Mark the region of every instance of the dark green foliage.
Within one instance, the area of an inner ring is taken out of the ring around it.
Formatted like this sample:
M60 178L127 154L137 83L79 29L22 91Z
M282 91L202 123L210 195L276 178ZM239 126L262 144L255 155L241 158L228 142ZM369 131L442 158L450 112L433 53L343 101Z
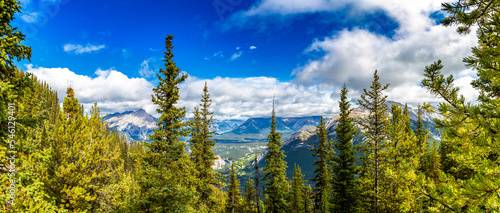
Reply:
M282 145L281 137L280 133L276 131L277 124L275 115L274 104L273 105L271 127L270 132L268 136L268 144L267 144L269 151L266 153L265 158L267 165L263 168L264 174L263 180L264 182L264 194L268 197L265 201L266 211L275 212L285 212L287 207L288 185L286 174L286 170L287 166L284 160L285 156L284 151L280 150Z
M260 197L259 182L260 178L259 169L258 165L257 156L256 156L253 163L255 171L255 178L254 176L255 182L255 198L257 206L257 212L260 213L261 211L260 212L261 206L260 208L261 201Z
M256 197L255 184L253 180L249 177L244 188L244 197L243 212L254 213L252 212L257 212L257 206Z
M12 27L11 23L14 19L15 14L21 12L21 6L17 0L5 0L0 3L0 73L0 80L4 81L10 79L15 75L15 71L14 60L19 61L23 59L30 59L31 55L31 48L24 45L20 44L25 39L25 35L15 27Z
M328 131L325 127L325 123L323 117L321 117L320 123L317 127L317 133L319 141L318 146L310 148L313 156L317 157L317 160L313 163L315 176L311 180L315 183L314 192L314 196L315 210L321 212L325 212L329 211L330 205L331 179L332 177L330 172L329 163L330 163L329 158L332 155L327 136Z
M305 205L305 198L306 200L305 193L305 185L304 176L301 171L300 167L298 165L294 165L294 170L293 177L291 181L291 188L289 198L290 196L290 201L289 203L290 207L289 212L300 213L300 212L304 212L306 206Z
M231 162L231 166L230 173L228 182L228 196L226 204L226 208L227 212L231 212L232 213L237 212L238 208L239 210L241 206L241 200L239 188L240 188L240 184L238 178L237 180L237 175L236 170L234 166L234 161Z
M150 137L152 141L144 144L149 150L142 156L143 162L143 174L140 180L141 192L140 209L150 212L181 211L191 211L193 202L196 202L195 183L195 171L193 168L191 160L185 152L186 143L179 141L182 137L187 135L186 125L183 121L185 114L185 108L176 107L179 97L179 89L178 85L187 79L187 74L181 74L180 70L173 61L174 54L172 52L172 35L168 35L165 42L166 50L164 54L165 69L161 69L157 75L159 82L156 88L153 89L154 94L151 101L158 107L156 112L161 113L157 123L158 127Z
M210 208L212 204L207 202L212 193L213 195L212 185L221 185L218 181L218 174L213 171L212 167L216 158L212 149L215 144L215 141L211 139L214 133L215 132L210 130L213 119L212 116L213 112L208 111L211 104L210 94L208 91L207 85L205 82L204 93L202 97L200 107L202 108L195 107L194 114L194 119L192 120L190 132L191 132L191 138L190 142L191 148L191 156L195 170L199 172L197 178L199 182L197 189L198 193L200 193L200 201L202 202Z
M355 150L352 142L353 138L357 131L352 120L349 116L352 110L349 102L347 98L348 89L344 86L340 93L341 100L339 101L340 117L336 129L335 128L337 140L334 145L339 152L338 156L334 156L334 165L332 169L333 173L332 188L334 192L333 200L334 208L334 212L358 212L361 206L359 182L356 177L358 170L356 164Z

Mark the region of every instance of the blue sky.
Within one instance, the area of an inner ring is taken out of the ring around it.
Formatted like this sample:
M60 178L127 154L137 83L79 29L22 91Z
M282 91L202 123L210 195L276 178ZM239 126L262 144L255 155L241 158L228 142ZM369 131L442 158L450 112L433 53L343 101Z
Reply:
M216 118L243 118L269 115L272 96L276 96L279 116L321 115L330 116L337 112L338 89L345 83L351 91L351 98L356 99L362 90L369 87L374 70L378 69L383 82L392 84L387 93L390 99L415 105L424 101L439 102L419 87L423 67L441 58L445 65L445 72L454 74L465 95L472 100L478 95L467 85L476 75L462 65L461 58L470 55L470 47L475 44L474 33L464 36L457 34L453 28L445 28L438 23L445 14L439 12L440 2L431 0L415 2L364 0L312 0L308 1L292 0L246 0L124 1L22 0L23 14L18 14L14 24L28 36L25 43L33 48L31 61L21 61L18 65L47 81L63 95L66 87L70 85L75 88L77 97L87 106L97 101L103 112L118 112L143 108L154 115L154 106L150 103L151 89L157 83L154 74L162 65L165 35L174 34L174 61L191 76L181 87L181 104L191 110L199 102L202 86L207 80L213 99Z

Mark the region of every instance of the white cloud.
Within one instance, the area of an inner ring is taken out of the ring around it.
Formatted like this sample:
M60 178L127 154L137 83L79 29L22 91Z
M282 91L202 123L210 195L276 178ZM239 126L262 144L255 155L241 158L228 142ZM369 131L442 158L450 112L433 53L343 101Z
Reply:
M289 82L281 82L274 78L266 77L236 78L225 78L217 77L213 79L199 79L195 77L190 77L180 85L180 95L179 106L185 106L188 112L188 117L192 117L193 108L199 105L205 81L208 83L208 87L213 103L211 110L215 111L214 118L219 119L245 119L251 117L267 117L271 115L272 99L276 96L276 111L278 116L296 116L319 115L331 116L338 111L337 104L338 94L332 95L333 90L325 90L317 86L307 87L299 86ZM47 82L52 88L58 92L58 97L61 102L66 95L66 90L70 85L75 91L75 95L84 106L87 113L96 101L102 114L127 111L142 108L154 116L158 116L155 110L156 106L151 103L152 90L155 85L143 78L130 78L118 71L113 69L107 70L98 69L95 73L95 77L77 74L67 68L51 68L35 67L29 64L26 71L35 74L39 79Z
M439 12L441 7L441 1L430 0L412 1L389 0L385 1L373 0L312 0L308 1L292 0L260 0L248 10L234 14L231 20L239 26L252 20L274 19L278 17L288 19L304 14L323 12L337 12L341 8L349 7L349 11L345 15L347 19L353 18L353 14L360 16L377 11L382 11L399 25L392 37L377 34L355 27L335 32L331 36L315 39L304 52L307 56L312 53L316 56L320 54L320 58L315 57L292 72L295 76L294 83L306 86L320 85L329 88L336 88L345 83L357 93L370 86L374 71L378 70L382 83L390 83L389 92L389 98L403 102L438 101L434 97L429 95L419 84L423 77L424 67L441 58L444 65L443 73L447 75L454 74L457 79L456 85L461 88L468 100L474 100L478 93L468 86L475 73L465 67L462 58L471 55L469 47L477 45L474 31L467 35L458 35L453 27L445 27L438 25L430 17L431 13Z
M83 46L79 44L71 44L69 43L65 45L64 44L63 48L65 52L72 52L72 51L76 54L88 53L91 52L100 50L104 48L105 48L105 46L104 44L100 45L96 45L88 44L85 46Z
M250 46L249 48L250 50L254 50L258 48L255 46Z
M149 58L145 60L140 64L139 75L140 73L141 77L148 78L152 76L159 70L158 60L155 58Z
M38 14L38 12L34 12L28 13L30 12L26 12L21 15L21 20L22 18L25 22L29 23L33 23L37 21L38 19L39 12Z
M244 51L239 51L237 52L232 55L230 60L233 61L242 56L243 52Z
M215 58L223 58L224 57L223 52L224 51L219 51L213 54L214 59Z
M97 102L102 114L108 113L119 112L134 109L145 108L148 113L155 113L154 106L151 102L151 97L153 85L143 78L130 78L118 71L112 69L106 70L98 69L95 73L95 77L77 74L67 68L51 68L35 67L31 64L27 66L27 72L30 72L37 76L39 80L47 82L52 88L58 92L58 97L61 102L66 95L67 88L71 86L75 91L75 95L79 100L80 103L84 105L86 112L89 112L91 105Z
M299 86L289 82L281 82L274 78L266 77L236 78L225 78L217 77L213 79L199 79L195 77L189 77L185 83L180 88L181 92L180 96L182 105L186 106L189 112L200 103L203 87L206 80L213 103L212 110L215 111L215 118L220 119L242 119L252 117L269 117L271 114L273 96L276 96L276 111L278 116L296 116L319 115L331 116L337 112L337 99L332 98L331 94L334 90L324 90L318 86L307 87ZM338 95L333 95L333 97L338 97Z

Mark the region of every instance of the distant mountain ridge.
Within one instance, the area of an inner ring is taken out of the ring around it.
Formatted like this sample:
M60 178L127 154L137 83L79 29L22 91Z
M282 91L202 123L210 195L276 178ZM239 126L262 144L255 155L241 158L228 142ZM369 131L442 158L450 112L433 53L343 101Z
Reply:
M262 117L258 118L249 118L236 128L231 131L215 136L216 139L223 140L242 140L246 139L251 140L265 140L269 134L270 128L271 117ZM307 130L314 129L319 124L320 116L308 116L304 117L276 117L277 125L277 130L281 133L286 137L300 130Z
M217 131L213 138L221 142L228 141L248 142L247 139L251 141L256 140L265 140L269 133L271 117L262 117L258 118L250 118L246 120L237 120L233 119L225 120L214 120L212 123L212 130ZM140 109L135 111L129 111L114 113L104 117L111 129L115 129L124 135L129 139L132 139L137 141L148 140L150 135L157 126L158 119L149 114L144 109ZM320 116L308 116L304 117L277 117L278 126L278 130L286 137L300 130L308 130L313 129L319 124Z
M313 168L312 164L315 160L309 148L317 146L318 142L318 138L316 134L316 128L309 130L300 130L289 136L283 139L283 145L281 148L287 156L285 159L289 168L292 168L296 164L300 166L304 174L309 174L304 178L312 178ZM436 113L432 113L423 112L422 120L426 128L429 132L429 137L434 140L441 140L440 135L438 131L432 127L434 126L433 118L442 118L442 116ZM328 138L336 140L336 134L335 130L340 116L336 115L327 121L325 126L328 131ZM350 115L350 117L358 119L361 118L366 118L369 114L369 110L357 107L359 108L354 108ZM358 131L358 132L353 140L353 144L365 143L362 131ZM411 122L415 125L417 118L417 109L409 108ZM257 157L258 163L260 168L265 166L264 158L268 150L266 150ZM403 104L391 101L386 101L390 108L394 104L404 107ZM287 176L291 178L294 169L287 169ZM356 126L358 130L361 128L357 123ZM392 116L390 112L388 116Z

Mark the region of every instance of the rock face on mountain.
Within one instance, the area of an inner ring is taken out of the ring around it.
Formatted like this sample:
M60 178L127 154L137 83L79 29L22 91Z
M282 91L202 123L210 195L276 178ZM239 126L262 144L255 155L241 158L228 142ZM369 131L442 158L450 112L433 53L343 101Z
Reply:
M156 124L157 120L156 118L149 114L143 109L140 109L135 111L128 111L121 113L115 113L104 117L103 119L106 120L110 128L113 128L117 131L122 133L129 139L138 140L136 141L144 140L148 140L148 136L152 133L153 130L157 128Z
M227 163L219 156L221 155L216 155L217 160L216 158L214 161L214 165L212 165L212 168L218 170L216 169L221 169L225 167Z
M307 174L305 178L312 178L314 168L311 164L316 160L311 154L310 148L317 145L318 141L318 138L316 134L316 128L309 130L301 130L284 139L282 149L287 157L285 159L288 165L287 174L288 177L292 177L293 169L295 163L301 167L303 174ZM436 140L440 140L439 132L432 128L434 125L433 119L442 117L438 114L434 114L424 113L423 117L423 121L429 133L430 138ZM339 116L335 116L326 123L326 128L328 131L328 138L335 140L335 129L337 126ZM370 114L367 110L360 108L354 108L349 116L356 119L365 118ZM413 109L409 108L411 122L415 124L417 120L417 109ZM258 161L260 169L266 165L264 158L267 150L258 156ZM359 130L353 141L354 144L363 143L364 139L361 132ZM395 102L388 102L388 106L395 104L402 105ZM360 129L360 125L356 125L358 129Z

